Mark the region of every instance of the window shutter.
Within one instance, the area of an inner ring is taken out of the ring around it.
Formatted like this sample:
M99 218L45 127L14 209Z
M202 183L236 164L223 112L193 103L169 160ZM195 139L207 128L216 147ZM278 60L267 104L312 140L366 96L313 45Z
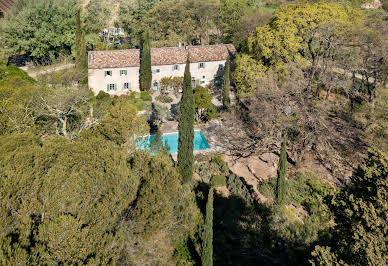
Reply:
M107 91L109 91L109 84L107 84Z
M106 77L107 73L107 71L104 71L104 77Z
M117 84L114 84L114 89L116 92L117 88Z

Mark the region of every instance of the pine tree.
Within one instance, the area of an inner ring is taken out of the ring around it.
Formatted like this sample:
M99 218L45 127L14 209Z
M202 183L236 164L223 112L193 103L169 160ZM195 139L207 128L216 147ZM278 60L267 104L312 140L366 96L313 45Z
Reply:
M223 101L223 105L224 109L228 109L230 104L230 64L230 57L228 56L225 64L224 77L223 91L223 95L222 99Z
M206 218L205 223L204 234L203 239L202 254L201 258L203 266L212 266L213 264L213 189L212 187L209 191L208 200L206 206Z
M276 195L276 201L280 206L284 203L286 195L286 164L287 160L286 145L286 138L285 136L282 145L281 152L279 161L277 174L278 174L277 180Z
M145 39L143 43L142 50L140 68L140 87L142 91L146 91L150 90L152 81L151 61L150 42L149 37L149 33L147 33Z
M86 44L83 31L82 29L81 14L81 8L80 8L77 13L76 22L76 30L75 51L75 56L76 62L75 60L76 67L80 75L80 79L83 84L87 83L87 73L88 65L86 53Z
M178 146L178 164L181 175L184 183L188 182L192 179L194 158L193 152L194 140L194 117L195 113L193 91L191 81L190 66L189 57L188 55L184 74L183 89L183 94L181 100L179 109L178 128L179 133Z

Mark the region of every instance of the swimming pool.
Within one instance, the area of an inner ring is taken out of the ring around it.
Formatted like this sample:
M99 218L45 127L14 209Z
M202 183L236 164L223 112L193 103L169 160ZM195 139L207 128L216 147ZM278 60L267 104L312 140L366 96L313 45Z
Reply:
M177 153L178 151L178 134L177 132L175 133L162 134L162 139L163 143L167 143L169 147L169 152L170 154ZM197 130L195 131L194 132L194 151L209 149L210 147L205 137L202 132L203 131ZM150 149L150 145L153 139L155 139L155 135L151 135L147 137L146 137L139 141L138 146L139 148L144 150L149 149Z

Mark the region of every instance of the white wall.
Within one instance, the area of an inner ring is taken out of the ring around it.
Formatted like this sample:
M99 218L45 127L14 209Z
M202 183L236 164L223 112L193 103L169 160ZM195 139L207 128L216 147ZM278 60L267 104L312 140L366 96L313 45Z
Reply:
M205 64L205 68L199 68L199 63L190 63L190 70L192 78L198 80L205 82L201 85L205 86L212 82L217 73L220 64L225 65L226 60L221 61L203 62ZM168 65L152 66L152 82L156 81L160 82L163 77L184 77L185 64L179 64L179 70L173 70L173 65ZM156 73L156 69L160 69L160 73ZM202 77L205 76L205 79Z
M120 95L128 93L130 91L140 91L139 86L139 67L126 67L122 68L116 68L94 69L88 69L88 77L89 87L94 93L96 95L101 91L107 92L112 95ZM117 91L107 91L107 84L117 84ZM127 82L131 84L130 90L123 90L123 83ZM120 76L120 70L127 70L127 76ZM109 70L112 71L112 76L105 76L105 71Z
M103 91L113 95L120 95L125 94L131 91L140 91L139 80L139 67L127 67L123 68L90 69L88 69L89 81L89 88L97 95L99 91ZM220 64L225 65L225 60L221 61L203 62L205 64L205 68L199 68L199 63L190 63L190 70L192 79L200 80L202 86L205 86L212 82L218 71ZM185 64L179 64L179 70L173 70L173 65L166 65L152 66L152 83L156 81L159 82L164 77L184 77ZM131 89L128 91L123 91L122 85L125 81L131 83ZM117 91L107 91L107 84L117 84ZM104 75L106 70L112 70L112 77ZM120 76L120 70L127 70L127 76ZM155 73L157 69L160 69L159 73Z

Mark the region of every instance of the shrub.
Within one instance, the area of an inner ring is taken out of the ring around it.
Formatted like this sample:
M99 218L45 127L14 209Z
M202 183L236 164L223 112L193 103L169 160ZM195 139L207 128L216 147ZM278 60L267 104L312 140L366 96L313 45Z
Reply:
M261 182L259 186L259 190L265 197L274 199L276 195L276 193L275 195L277 179L276 178L270 177L268 180Z
M177 261L177 265L186 265L195 264L195 262L191 255L188 245L188 241L187 239L176 243L174 248L175 248L173 256L175 257Z
M216 175L211 178L211 184L213 187L217 187L226 186L226 177L221 175Z
M210 154L205 154L201 155L197 155L196 157L196 161L194 167L196 173L206 182L210 182L210 181L213 176L220 175L227 176L229 173L229 169L227 165L223 160L221 155Z
M161 96L157 96L156 99L158 101L164 103L169 103L173 102L173 99L171 97L160 95Z
M144 91L143 90L140 94L140 98L144 101L152 101L152 97L148 92Z
M130 96L129 96L131 100L133 100L139 98L140 98L140 94L137 92L131 92Z
M384 1L382 5L383 11L384 9L387 13L388 11L388 1Z
M222 173L227 174L228 174L229 170L227 163L223 160L223 158L221 154L217 154L216 156L211 159L211 163L214 163L219 166L219 169Z
M244 200L244 202L247 206L251 205L254 201L248 188L241 177L239 177L233 174L228 175L227 184L228 189L233 195L238 197Z

